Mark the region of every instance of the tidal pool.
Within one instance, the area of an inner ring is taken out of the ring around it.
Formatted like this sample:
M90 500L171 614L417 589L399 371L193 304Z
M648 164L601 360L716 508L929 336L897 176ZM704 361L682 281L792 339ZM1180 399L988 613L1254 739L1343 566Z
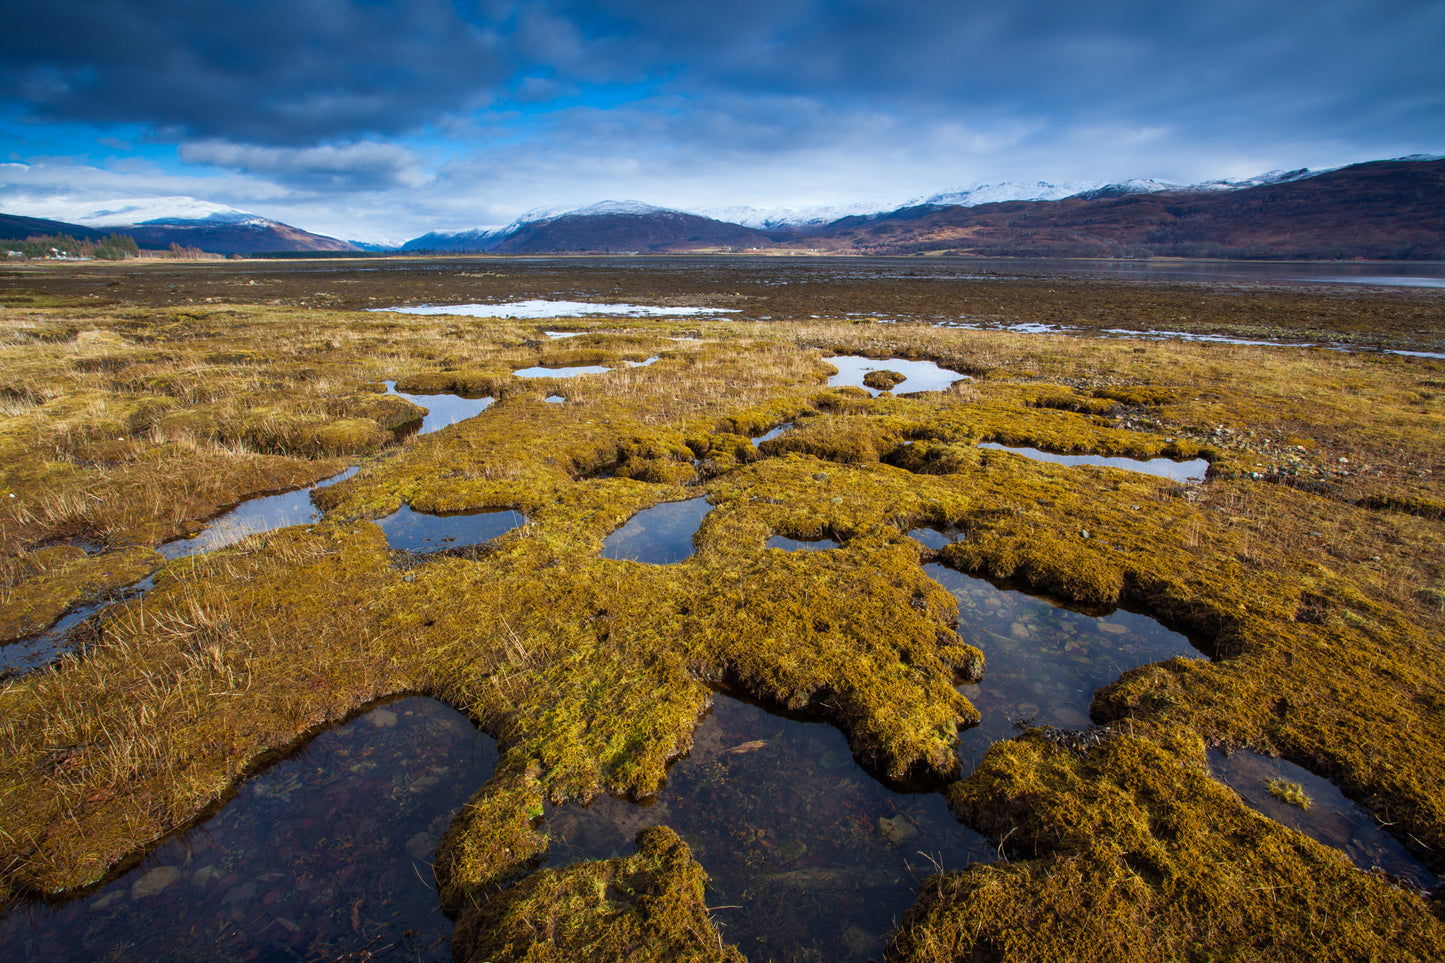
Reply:
M603 373L612 370L609 366L587 365L586 366L554 367L535 366L514 370L513 375L517 377L528 378L569 378L582 375Z
M833 549L840 547L838 542L830 538L806 539L795 539L780 535L773 535L767 541L764 547L781 549L787 551L819 551Z
M1012 447L989 442L977 446L983 449L1007 451L1035 460L1071 466L1083 465L1114 468L1149 474L1185 483L1203 483L1210 463L1204 459L1177 461L1168 458L1140 459L1094 455L1079 455L1059 454L1028 447Z
M711 509L704 495L690 500L660 504L640 511L619 529L607 535L600 557L617 560L629 560L653 564L670 564L690 557L694 553L693 538L703 519Z
M415 511L404 504L398 511L374 522L384 531L391 549L427 553L486 542L527 523L526 517L516 510L498 509L469 512L431 514Z
M99 600L72 608L46 630L11 642L0 645L0 679L23 674L50 664L67 652L81 647L85 636L82 624L99 614L110 605L142 595L154 585L153 576L147 576L139 581L107 595Z
M434 700L412 696L380 705L345 724L318 734L302 751L246 781L216 815L160 844L141 864L84 897L56 904L39 902L16 905L0 923L0 958L50 960L215 960L219 961L377 959L449 961L452 925L439 908L430 870L434 851L454 812L490 777L497 761L493 739L479 734L466 717Z
M735 943L750 960L865 960L878 958L903 912L915 901L921 880L940 869L957 870L971 862L997 859L993 845L957 821L940 794L900 794L887 789L856 763L842 734L831 726L787 718L721 695L697 730L692 751L669 770L665 788L645 806L613 798L558 808L543 817L553 866L633 852L633 836L645 826L668 825L681 835L711 878L707 900L725 940Z
M229 546L247 537L317 520L320 514L311 501L311 492L346 480L359 470L354 467L309 486L291 491L249 499L209 520L202 531L190 537L174 539L156 549L165 559L176 559ZM153 584L152 577L147 577L93 602L72 608L46 630L0 647L0 677L28 672L52 662L77 644L70 633L110 605L145 593Z
M976 767L993 743L1017 734L1016 723L1078 729L1090 726L1089 709L1094 692L1132 668L1178 656L1203 657L1185 636L1167 629L1149 616L1118 610L1098 616L1077 612L1024 592L998 588L984 579L972 578L936 562L923 567L926 573L955 596L959 606L959 634L982 651L986 660L982 681L959 688L981 713L982 723L960 733L959 751L964 775Z
M1234 789L1251 808L1326 845L1342 850L1361 870L1382 870L1426 890L1440 884L1440 880L1399 842L1382 829L1366 811L1346 798L1333 783L1295 764L1242 749L1228 753L1215 749L1207 753L1213 775ZM1308 800L1308 809L1281 799L1270 793L1270 785L1294 784L1301 788Z
M396 390L394 381L385 381L386 391L428 410L416 434L425 435L478 415L496 400L488 396L470 397L453 393L411 394Z
M853 386L862 388L875 398L883 391L863 385L863 378L871 371L892 370L904 375L906 380L891 389L899 394L926 391L941 391L961 380L966 380L968 376L945 369L930 361L915 361L897 358L879 360L858 356L834 356L822 359L840 369L839 373L828 378L827 385L832 386Z
M250 499L208 521L205 529L196 535L167 542L157 549L166 559L174 559L229 546L247 537L294 525L315 522L320 516L311 499L311 492L336 484L353 476L360 469L354 466L342 472L307 487L288 492Z

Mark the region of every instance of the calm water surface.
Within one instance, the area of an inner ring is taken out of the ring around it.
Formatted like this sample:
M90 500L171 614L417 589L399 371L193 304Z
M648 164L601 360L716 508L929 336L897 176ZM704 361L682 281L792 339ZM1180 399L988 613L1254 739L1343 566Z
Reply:
M901 794L890 791L856 763L841 733L829 725L797 721L722 695L697 731L692 752L669 770L665 789L647 807L612 798L552 810L544 819L552 866L631 853L637 831L659 823L678 831L711 878L707 899L723 936L755 961L856 961L878 959L900 916L916 899L920 882L939 868L950 870L997 858L992 844L957 821L940 794Z
M454 813L492 774L496 757L493 740L479 734L466 717L431 699L407 698L381 705L341 726L321 733L300 753L248 780L214 817L166 841L140 865L86 897L58 904L23 904L0 921L0 959L124 961L145 960L289 961L294 960L450 960L451 923L439 910L430 866L437 843Z
M1216 777L1236 790L1249 806L1280 823L1295 829L1322 843L1343 851L1357 866L1366 871L1379 869L1426 889L1436 886L1440 881L1399 842L1383 830L1366 811L1347 799L1333 783L1294 764L1241 749L1228 754L1218 750L1209 751L1210 768ZM1284 802L1269 793L1269 784L1273 779L1301 785L1310 801L1308 809Z
M486 542L527 523L526 517L519 512L507 509L457 513L431 514L415 511L404 504L398 511L374 522L383 530L392 549L424 553Z
M965 775L978 765L993 742L1017 735L1018 725L1049 725L1070 730L1089 727L1089 708L1095 691L1134 667L1176 657L1203 657L1188 639L1144 615L1118 610L1097 617L1068 609L1039 597L1006 589L935 563L924 566L926 573L955 596L959 606L958 630L963 639L983 651L986 660L982 681L959 688L982 713L981 724L961 732L959 753Z
M653 564L670 564L690 557L694 551L693 538L703 519L711 509L704 495L690 500L660 504L640 511L618 530L606 537L601 555L605 559L630 560Z
M476 416L494 403L495 399L488 396L470 397L453 393L411 394L396 390L394 381L385 381L387 393L400 397L427 410L417 434L425 435Z
M978 447L985 449L1007 451L1035 460L1071 466L1083 465L1101 467L1108 467L1149 474L1185 483L1199 483L1204 481L1209 465L1208 461L1203 459L1177 461L1166 458L1140 459L1094 455L1057 454L1027 447L1010 447L995 443L982 443Z
M914 361L900 358L878 359L847 355L826 357L822 360L838 368L838 374L828 377L828 386L853 386L862 388L875 398L884 391L866 386L862 379L870 372L888 370L904 375L906 380L892 388L893 393L901 394L925 391L941 391L961 380L966 380L968 376L945 369L931 361Z

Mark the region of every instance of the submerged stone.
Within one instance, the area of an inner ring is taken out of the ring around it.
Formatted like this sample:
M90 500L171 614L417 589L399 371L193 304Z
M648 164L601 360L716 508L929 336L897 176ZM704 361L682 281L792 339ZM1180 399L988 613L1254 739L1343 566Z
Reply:
M0 959L94 959L98 947L126 947L126 958L232 960L348 957L395 945L405 958L445 962L453 927L439 907L427 861L452 815L492 773L496 758L493 740L478 733L466 717L434 700L415 696L387 703L339 727L320 733L295 755L258 774L211 819L164 842L152 857L159 867L131 871L86 896L63 902L30 903L0 920ZM437 780L424 793L409 792L418 771ZM377 715L394 722L376 726Z
M955 595L959 605L959 635L983 651L986 661L982 681L960 689L982 714L981 724L960 733L959 752L965 775L974 768L994 742L1016 736L1018 726L1048 725L1072 729L1086 725L1094 692L1137 666L1176 657L1202 657L1187 637L1166 628L1150 617L1119 609L1100 616L1074 611L1034 595L998 587L985 580L966 576L939 563L925 565L925 572Z
M612 797L557 808L545 816L542 827L550 839L550 865L559 866L626 853L634 834L648 826L667 826L685 838L711 879L712 901L731 907L718 913L725 935L750 959L794 959L800 947L812 947L822 960L859 961L881 957L884 937L916 897L919 881L936 867L916 854L924 851L948 870L996 858L995 848L955 819L939 793L895 793L864 770L853 757L842 734L830 725L794 720L721 695L696 731L691 752L670 767L665 788L645 806Z

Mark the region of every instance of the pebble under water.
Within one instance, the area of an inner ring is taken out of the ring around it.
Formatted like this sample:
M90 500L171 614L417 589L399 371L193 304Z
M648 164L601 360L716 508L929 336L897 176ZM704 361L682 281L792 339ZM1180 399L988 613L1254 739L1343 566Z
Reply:
M454 813L491 775L497 759L493 739L480 734L465 716L432 699L412 697L386 703L317 736L301 751L246 781L216 815L164 842L139 865L84 897L55 904L34 902L13 910L0 923L0 958L48 960L196 960L241 961L366 959L449 961L452 923L442 914L433 888L431 864L436 845Z
M1117 609L1099 617L1074 611L1024 592L998 588L986 580L970 577L935 562L924 567L926 573L954 595L959 605L958 630L963 639L982 650L986 660L982 681L959 688L983 715L980 724L960 732L959 752L965 776L975 768L994 742L1017 735L1018 726L1050 725L1067 730L1089 727L1089 709L1094 692L1132 668L1174 657L1201 657L1201 653L1181 634L1170 631L1148 616Z
M879 958L901 915L915 902L920 882L940 868L950 870L998 858L993 845L953 817L941 793L897 794L878 782L855 761L842 734L830 725L800 721L722 695L696 732L692 751L669 770L665 788L645 806L610 797L552 810L544 819L552 866L631 853L638 830L664 824L679 832L711 879L707 899L724 940L736 944L750 960L796 961L811 960L859 961Z

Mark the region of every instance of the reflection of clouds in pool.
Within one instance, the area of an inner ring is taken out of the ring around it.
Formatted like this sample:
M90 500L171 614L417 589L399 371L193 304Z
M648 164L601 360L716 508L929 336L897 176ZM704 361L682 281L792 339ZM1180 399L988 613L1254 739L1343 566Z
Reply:
M905 380L892 389L899 394L925 391L941 391L961 380L967 380L968 376L942 368L934 362L924 361L914 361L898 358L878 359L847 355L827 357L822 360L838 368L838 374L828 377L828 386L853 386L862 388L876 398L882 391L864 385L863 379L869 372L887 370L895 371L905 376Z
M606 537L601 554L604 559L629 560L653 564L670 564L690 557L694 550L692 539L703 519L711 509L704 495L687 501L664 503L640 511L620 528Z
M1058 454L1027 447L1012 447L990 442L980 444L979 448L1011 452L1034 460L1070 466L1089 466L1113 468L1149 474L1181 482L1202 482L1207 474L1209 462L1203 459L1176 461L1163 457L1145 460L1122 457L1091 455L1072 455Z
M469 513L429 514L415 511L404 505L396 512L375 522L385 533L391 549L423 553L486 542L527 523L526 517L514 510L489 510Z
M388 394L395 395L427 410L417 435L428 434L478 415L496 401L491 397L468 398L454 393L410 394L396 390L394 380L385 383Z
M554 368L535 366L515 370L512 375L523 378L566 378L575 377L580 375L604 373L613 369L605 366L595 365L583 366L559 367Z

